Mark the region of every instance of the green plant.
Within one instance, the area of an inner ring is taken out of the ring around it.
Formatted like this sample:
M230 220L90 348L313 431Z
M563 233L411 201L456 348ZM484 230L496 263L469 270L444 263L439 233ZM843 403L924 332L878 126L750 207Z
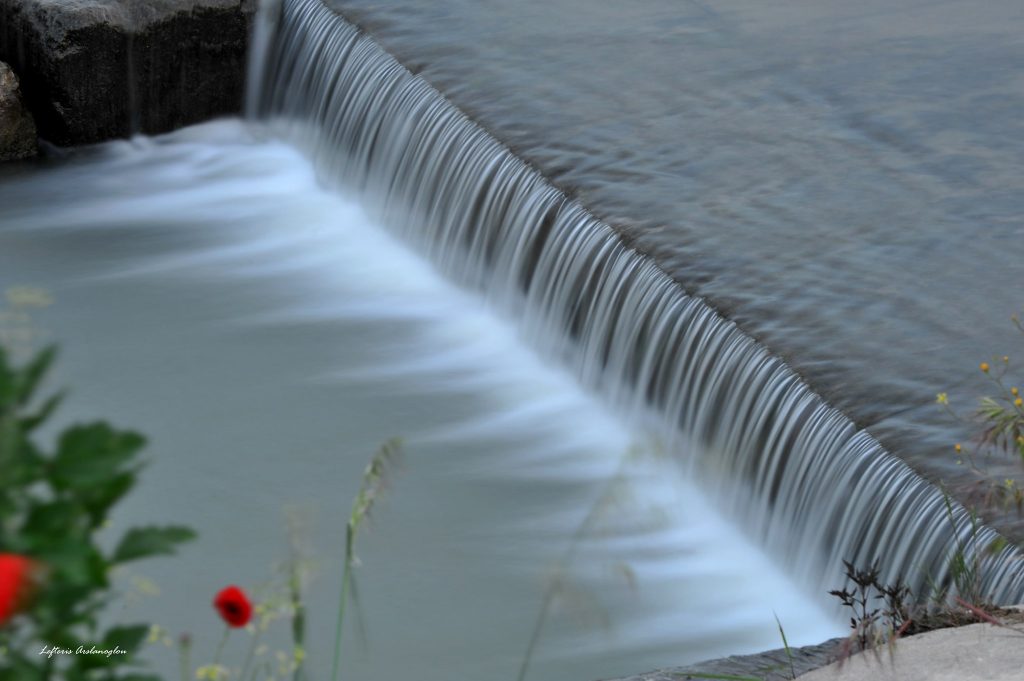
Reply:
M221 663L221 656L228 629L211 663L195 668L195 678L205 681L226 681L231 678L246 681L303 680L307 678L305 641L307 607L304 594L311 563L307 553L304 523L296 509L286 509L289 545L289 558L277 567L275 577L255 588L256 602L252 609L254 621L250 623L247 617L244 628L251 636L248 653L239 667ZM400 440L392 439L382 445L374 455L365 470L347 523L345 551L331 675L336 679L341 670L341 646L349 604L357 606L354 571L358 562L355 552L355 543L360 530L365 524L388 484L391 470L400 454ZM276 620L286 620L289 624L292 645L290 650L276 650L274 656L267 656L268 648L262 641L263 635ZM187 636L182 636L179 645L182 681L193 677L190 653L191 639Z
M980 431L975 441L968 445L956 443L954 447L958 463L967 465L979 478L978 482L982 490L982 503L985 507L997 501L1007 508L1014 505L1018 512L1024 512L1024 493L1017 481L1010 477L997 480L982 461L993 455L1012 456L1024 465L1024 397L1020 388L1008 379L1012 368L1010 355L1004 355L979 364L980 371L989 379L995 390L994 395L979 397L979 405L968 417L963 417L952 410L947 392L938 393L936 403L955 419L975 425L980 423ZM1010 318L1020 332L1024 334L1024 324L1015 314Z
M144 672L139 653L144 642L174 645L166 631L150 624L114 625L104 630L107 609L118 595L110 582L111 573L125 563L174 552L179 544L195 537L193 530L180 526L130 528L121 538L103 537L112 507L132 489L143 466L139 456L146 440L136 432L116 429L102 421L69 427L59 434L51 452L38 444L37 431L47 424L63 398L61 392L40 401L36 396L56 356L56 348L34 349L40 334L27 310L51 304L45 291L22 286L5 293L11 310L0 309L0 681L160 681L158 676ZM228 625L212 662L192 669L192 638L184 633L178 640L180 678L220 681L229 677L249 680L291 677L293 681L305 680L306 607L302 596L308 567L294 513L289 518L290 559L282 566L283 580L273 580L255 606L237 586L222 589L214 604ZM367 466L346 527L345 553L332 673L337 680L346 610L350 600L355 605L355 538L387 485L389 471L398 455L401 441L394 439L381 446ZM267 651L260 638L271 622L282 618L290 621L292 651L276 651L275 663L259 659ZM220 663L230 628L243 628L253 636L248 654L238 668Z
M68 427L61 432L50 452L35 438L39 428L48 421L60 403L61 393L37 401L37 392L57 353L53 346L37 352L24 364L16 367L0 345L0 495L0 553L26 557L37 568L34 600L19 605L19 613L0 630L0 681L45 681L58 678L68 681L146 681L157 677L139 672L138 650L149 632L149 624L101 626L102 613L115 597L109 576L114 569L129 562L174 552L179 544L195 537L191 529L181 526L139 527L128 530L107 550L99 539L114 505L132 489L143 466L139 456L146 440L136 432L119 430L102 421Z
M341 645L347 606L354 589L354 576L353 571L356 563L355 542L359 531L372 512L375 504L382 494L389 481L389 474L400 454L402 442L398 439L392 439L382 445L365 469L357 495L354 501L349 519L346 525L345 551L336 628L331 677L332 681L337 681L340 670Z
M790 669L791 678L795 679L796 675L794 665L794 661L791 649L789 645L781 622L778 617L778 615L773 612L781 638L783 642L784 648L786 654Z
M295 668L292 681L301 681L306 678L304 662L305 654L306 610L304 600L304 590L307 571L305 553L301 545L303 536L297 515L293 512L288 515L289 525L289 542L290 554L286 569L288 585L288 595L292 616L291 626L294 649Z
M289 558L275 567L274 577L253 587L251 603L246 592L235 586L225 587L213 603L228 624L212 662L193 669L191 661L191 637L186 634L178 638L180 677L183 681L194 678L204 681L225 681L232 678L241 681L301 680L306 678L305 647L306 606L304 599L304 589L310 562L302 545L304 538L295 510L287 509ZM222 662L223 652L232 628L241 629L250 636L247 653L238 665ZM262 641L271 625L279 621L287 622L291 638L291 649L277 649L270 655L270 647ZM157 626L149 642L161 642L168 647L174 644ZM223 599L228 602L234 600L239 606L237 610L225 612L225 603L217 603Z
M1005 540L997 538L993 545L985 547L979 545L979 533L980 525L977 513L969 511L970 532L966 541L957 533L952 500L948 494L944 494L944 499L947 517L954 530L956 545L949 559L949 571L952 587L957 598L967 601L975 605L982 606L990 605L988 596L982 592L981 582L982 570L982 560L985 553L991 553L1000 551ZM937 594L937 599L948 600L948 586Z

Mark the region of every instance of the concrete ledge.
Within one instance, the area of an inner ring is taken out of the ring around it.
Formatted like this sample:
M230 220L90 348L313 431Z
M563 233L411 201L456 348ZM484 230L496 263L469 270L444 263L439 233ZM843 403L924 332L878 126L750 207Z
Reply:
M33 114L42 138L61 145L90 143L137 133L159 133L217 116L240 112L243 98L248 36L256 0L0 0L0 60L9 62L20 77L26 104Z
M984 622L961 627L941 629L899 640L894 645L857 654L842 663L835 663L799 677L801 681L1020 681L1024 676L1024 625L1015 624L999 627Z
M1024 604L990 610L989 614L997 624L979 622L972 612L950 611L931 615L921 620L921 626L939 627L862 652L851 653L852 642L848 637L832 639L820 644L787 650L778 649L755 654L721 658L686 666L654 671L613 681L682 681L715 678L748 678L760 681L792 681L795 675L800 681L1019 681L1024 675Z
M686 666L654 671L613 681L681 681L727 677L748 677L768 681L791 681L794 673L798 676L827 665L840 658L845 638L835 638L820 644L791 649L789 655L784 648L749 655L733 656L711 660ZM792 670L790 664L790 653L792 657Z

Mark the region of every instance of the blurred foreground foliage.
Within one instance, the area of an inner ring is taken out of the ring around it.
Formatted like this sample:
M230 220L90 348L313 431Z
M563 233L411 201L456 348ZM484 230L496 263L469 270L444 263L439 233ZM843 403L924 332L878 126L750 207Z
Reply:
M73 425L58 433L51 448L43 446L37 432L47 423L61 402L62 392L39 399L40 387L57 354L53 345L36 352L19 365L0 344L0 556L6 557L0 580L0 655L0 681L155 681L158 677L144 673L138 654L150 630L149 623L105 626L103 611L116 596L110 581L112 570L131 561L174 552L178 545L194 537L193 531L183 526L135 527L112 541L99 541L113 506L132 489L144 464L139 457L146 438L135 432L118 429L103 421Z

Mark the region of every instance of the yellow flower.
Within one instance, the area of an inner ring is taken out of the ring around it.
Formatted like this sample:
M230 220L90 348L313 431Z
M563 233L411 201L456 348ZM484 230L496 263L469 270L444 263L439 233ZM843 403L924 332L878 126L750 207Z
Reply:
M962 452L962 448L961 444L957 443L956 445L955 443L954 450L958 453Z
M1024 405L1024 401L1021 397L1017 397L1014 401L1014 405L1019 408L1020 408Z
M1008 363L1009 361L1009 357L1005 355L1001 358L1004 363Z
M941 405L948 405L948 397L947 393L943 392L937 394L936 402Z
M1011 387L1010 393L1016 398L1019 394L1019 389L1016 387Z
M986 362L982 362L979 366L982 372L987 373L989 372L990 368L989 364Z

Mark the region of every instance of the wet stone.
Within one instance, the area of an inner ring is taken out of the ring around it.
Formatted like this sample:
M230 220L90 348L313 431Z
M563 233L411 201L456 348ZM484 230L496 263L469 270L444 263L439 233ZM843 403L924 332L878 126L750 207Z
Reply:
M41 138L60 145L84 144L139 133L158 133L222 115L238 113L242 106L248 34L255 7L255 0L0 0L0 59L7 61L21 76L25 102L35 118Z
M20 91L18 78L8 64L0 61L0 161L17 160L33 156L37 153L36 128L31 116L24 107Z

